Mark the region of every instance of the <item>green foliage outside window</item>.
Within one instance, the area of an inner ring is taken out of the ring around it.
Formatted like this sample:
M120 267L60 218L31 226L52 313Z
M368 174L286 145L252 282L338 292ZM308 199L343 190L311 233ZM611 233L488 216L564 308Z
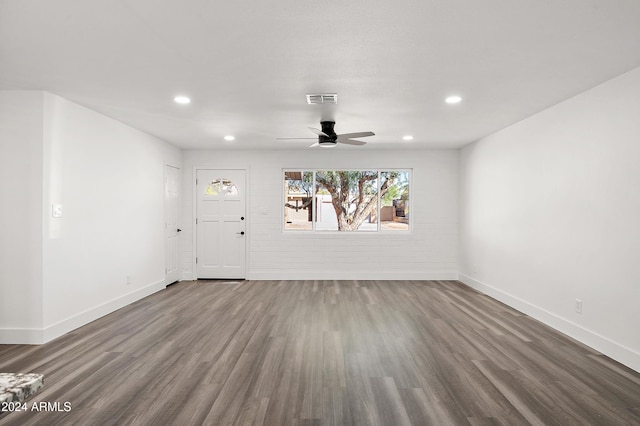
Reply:
M346 231L409 230L408 210L410 173L406 171L338 170L318 170L316 171L285 171L285 230L329 230Z

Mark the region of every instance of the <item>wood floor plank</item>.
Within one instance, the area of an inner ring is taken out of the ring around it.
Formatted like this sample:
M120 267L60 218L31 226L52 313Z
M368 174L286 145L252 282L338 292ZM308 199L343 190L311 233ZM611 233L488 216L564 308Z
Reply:
M394 381L393 377L372 377L370 380L375 403L375 411L382 424L387 425L410 425L411 423L405 406L402 402L399 391Z
M323 387L323 407L322 424L327 425L339 426L352 424L352 418L348 401L347 392L346 387L336 386L338 387Z
M0 345L0 371L45 374L45 386L29 403L71 402L71 410L0 413L0 425L171 425L232 424L275 425L585 425L640 425L640 374L619 364L596 351L487 296L454 281L311 280L307 281L183 281L41 346Z

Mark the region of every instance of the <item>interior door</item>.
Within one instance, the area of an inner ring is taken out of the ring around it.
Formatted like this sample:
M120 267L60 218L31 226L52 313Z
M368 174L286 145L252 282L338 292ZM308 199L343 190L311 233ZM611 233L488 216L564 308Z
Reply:
M165 285L168 285L179 280L178 257L179 240L178 235L180 231L178 228L178 194L180 170L178 168L166 165L165 168Z
M246 239L245 202L246 195L244 170L204 170L197 170L196 190L197 194L196 235L197 243L196 264L197 278L211 279L220 278L245 278Z

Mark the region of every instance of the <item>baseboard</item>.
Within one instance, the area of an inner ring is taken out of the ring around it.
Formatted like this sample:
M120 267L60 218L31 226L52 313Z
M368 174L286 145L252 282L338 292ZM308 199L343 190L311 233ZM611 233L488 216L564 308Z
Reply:
M381 272L359 271L340 272L332 271L315 271L294 270L290 271L252 271L247 274L246 279L251 280L458 280L458 273L454 271L411 272Z
M164 279L145 287L140 288L97 306L79 313L42 329L0 329L0 344L41 344L46 343L71 331L125 306L165 288Z
M165 284L164 279L150 285L140 288L97 306L74 315L66 319L46 327L43 330L43 341L40 343L46 343L71 331L119 309L165 288Z
M196 274L192 272L182 272L179 281L192 281L197 279L196 276Z
M137 289L131 292L118 297L95 307L71 316L68 318L51 325L41 330L41 341L37 344L46 343L67 333L121 308L165 288L164 280L162 280L142 288Z
M24 344L28 345L37 344L43 344L43 329L20 329L0 329L0 344Z
M459 273L459 281L525 314L569 336L640 373L640 354L635 351L581 326L573 322L544 309L464 274Z

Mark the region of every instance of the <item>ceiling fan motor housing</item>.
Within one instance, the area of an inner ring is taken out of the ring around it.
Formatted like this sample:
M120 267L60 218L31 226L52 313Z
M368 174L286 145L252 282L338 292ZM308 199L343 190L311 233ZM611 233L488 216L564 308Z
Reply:
M329 147L337 145L337 139L338 135L335 133L334 129L335 121L321 121L322 132L329 136L319 135L319 142L318 140L320 146Z

